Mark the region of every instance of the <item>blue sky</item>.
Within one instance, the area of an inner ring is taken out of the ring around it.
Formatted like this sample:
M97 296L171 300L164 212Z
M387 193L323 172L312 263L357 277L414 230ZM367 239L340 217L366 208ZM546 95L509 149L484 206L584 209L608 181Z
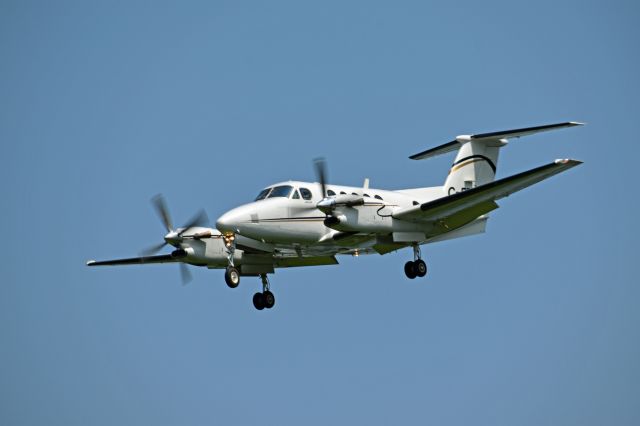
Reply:
M640 423L640 344L637 277L638 200L635 185L640 64L638 50L640 10L632 1L442 2L115 2L40 2L0 1L0 122L2 221L0 308L0 423L13 425L266 424L521 424L631 425ZM408 281L401 270L411 252L341 259L341 266L279 271L270 279L278 301L275 310L256 312L250 303L260 281L246 277L235 291L225 287L222 272L191 268L195 281L183 288L175 265L88 269L85 260L130 256L161 239L164 231L148 203L153 194L164 192L177 224L204 207L212 220L231 208L252 199L264 185L288 179L313 180L312 158L327 157L331 182L358 185L368 176L373 187L400 188L443 184L451 157L412 163L407 156L465 133L491 131L567 120L586 121L589 125L517 140L502 152L497 174L503 177L564 157L580 158L586 164L502 201L484 235L424 247L430 270L427 280Z

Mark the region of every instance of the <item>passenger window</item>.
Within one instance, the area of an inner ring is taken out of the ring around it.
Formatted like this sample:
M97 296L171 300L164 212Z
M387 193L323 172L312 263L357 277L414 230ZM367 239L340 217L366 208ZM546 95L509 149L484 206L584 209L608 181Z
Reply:
M328 190L327 193L328 196L334 196L337 194L332 190Z
M298 190L295 190L293 194L292 199L299 199L300 197Z
M342 195L346 195L346 192L342 191L340 191L341 196Z
M383 199L382 197L378 195L374 195L374 198L381 200L383 200Z
M303 199L306 200L310 200L312 199L312 195L311 191L306 188L300 188L300 193Z
M354 192L351 194L356 196L359 195L355 192Z
M365 197L371 198L370 197L369 195L365 193L365 194L362 195Z

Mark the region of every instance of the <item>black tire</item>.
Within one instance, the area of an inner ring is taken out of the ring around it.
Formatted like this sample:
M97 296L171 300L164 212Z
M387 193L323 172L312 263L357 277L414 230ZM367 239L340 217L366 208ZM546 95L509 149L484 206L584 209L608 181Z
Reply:
M231 288L235 288L238 287L240 280L240 274L238 270L234 267L231 267L231 266L226 268L225 275L225 281L227 285Z
M421 259L419 259L413 263L416 265L414 266L416 274L419 277L424 277L427 273L427 266L425 262Z
M267 290L263 293L264 303L264 307L268 309L272 309L275 304L275 297L272 292L271 292Z
M254 294L253 299L253 303L254 307L258 310L263 310L265 307L265 298L263 293L258 292Z
M413 261L409 261L405 263L404 270L407 277L411 279L415 279L417 275L416 271L415 264Z

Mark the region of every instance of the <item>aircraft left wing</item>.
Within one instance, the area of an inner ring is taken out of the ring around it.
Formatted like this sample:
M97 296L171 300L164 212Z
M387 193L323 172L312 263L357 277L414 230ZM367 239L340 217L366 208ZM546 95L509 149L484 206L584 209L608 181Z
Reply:
M87 266L100 266L123 265L149 264L156 263L174 263L179 261L179 259L169 254L165 255L161 255L141 257L130 258L100 261L91 260L87 262Z
M451 217L458 214L462 217L468 217L470 221L498 207L495 201L510 195L518 191L578 165L583 162L576 160L564 159L511 176L458 193L394 212L393 217L397 219L415 222L432 222Z

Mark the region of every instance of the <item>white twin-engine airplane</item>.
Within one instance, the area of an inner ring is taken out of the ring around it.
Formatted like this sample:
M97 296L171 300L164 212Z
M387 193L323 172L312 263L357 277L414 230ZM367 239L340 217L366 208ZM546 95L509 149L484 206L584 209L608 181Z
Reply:
M168 233L164 237L165 242L143 252L141 257L115 260L86 262L88 266L160 263L180 263L184 284L191 279L185 264L226 269L225 280L230 288L238 287L241 276L260 276L263 290L253 296L255 309L273 308L275 301L267 276L279 268L338 264L336 255L384 254L409 246L413 251L413 259L405 263L404 272L409 279L426 276L427 267L421 255L420 245L483 233L490 212L498 207L497 200L580 164L577 160L563 159L505 178L494 181L499 151L510 139L545 131L580 125L577 121L556 124L479 134L458 136L455 140L411 156L412 160L420 160L457 150L457 155L443 186L398 190L371 189L367 178L362 187L332 185L327 182L324 160L316 160L315 165L319 183L292 181L274 184L262 190L254 201L228 211L217 220L215 229L206 226L206 215L202 211L182 228L174 228L163 198L157 195L152 201ZM176 248L170 254L152 255L168 244Z

